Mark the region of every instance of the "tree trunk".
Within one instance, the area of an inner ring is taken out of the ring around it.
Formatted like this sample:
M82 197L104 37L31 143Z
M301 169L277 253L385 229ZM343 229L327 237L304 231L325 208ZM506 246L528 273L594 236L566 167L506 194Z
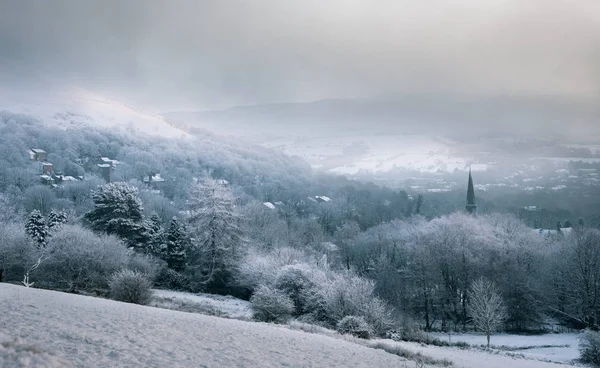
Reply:
M0 268L0 282L4 281L3 280L3 268Z
M489 331L486 332L487 342L487 346L489 349L490 345L490 335L491 335Z
M425 302L425 314L426 330L428 331L430 327L430 319L429 312L428 299L426 299Z

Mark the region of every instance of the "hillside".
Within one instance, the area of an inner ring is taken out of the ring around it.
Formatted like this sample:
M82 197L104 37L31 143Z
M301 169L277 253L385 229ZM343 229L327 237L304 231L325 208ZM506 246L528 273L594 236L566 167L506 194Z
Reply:
M90 126L133 131L164 137L176 138L190 135L166 123L162 116L138 109L110 99L93 92L50 77L39 73L24 70L20 67L5 61L0 64L0 110L7 110L15 113L31 115L39 119L48 125L65 128Z
M106 300L4 284L0 284L0 308L3 312L0 329L9 336L18 337L78 366L93 367L264 367L391 367L404 365L404 359L379 350L372 349L329 337L305 333L271 325L246 322L122 303Z
M426 367L378 349L369 348L344 339L292 330L287 327L215 317L123 303L102 299L0 283L0 308L3 312L0 322L0 366L7 368L18 367L69 367L74 366L97 367L129 367L133 366L158 367L282 367ZM490 367L557 368L571 365L539 361L542 357L523 358L518 355L503 354L497 351L467 350L385 340L378 343L439 359L448 359L453 362L453 367Z

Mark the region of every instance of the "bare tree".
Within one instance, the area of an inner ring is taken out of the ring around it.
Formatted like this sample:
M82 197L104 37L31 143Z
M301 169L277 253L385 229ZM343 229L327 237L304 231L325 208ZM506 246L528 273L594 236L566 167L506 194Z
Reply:
M507 317L507 313L501 296L495 284L485 278L481 278L474 281L471 286L469 294L469 301L467 305L468 314L472 319L476 328L486 333L488 348L490 345L490 340L491 334L499 328Z

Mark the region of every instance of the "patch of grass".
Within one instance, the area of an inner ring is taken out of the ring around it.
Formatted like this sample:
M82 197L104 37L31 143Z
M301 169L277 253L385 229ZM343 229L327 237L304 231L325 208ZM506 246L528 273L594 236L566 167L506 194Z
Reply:
M395 345L391 345L381 342L374 342L367 344L367 346L375 349L379 349L406 359L417 362L417 364L436 365L436 366L449 367L453 365L453 364L450 360L444 359L439 360L422 354L419 352L414 352L402 347Z
M541 345L521 346L517 347L511 346L506 346L504 345L500 346L496 346L492 345L491 348L494 349L502 350L507 351L516 351L533 349L544 348L567 348L571 346L567 344L563 344L565 345ZM485 344L480 346L485 347Z
M290 329L293 330L301 331L309 333L316 334L333 337L339 337L340 335L339 333L333 330L314 324L301 322L296 320L290 320L286 326Z
M414 331L399 332L395 332L389 333L387 337L393 341L397 341L414 342L427 345L431 345L441 347L454 347L462 349L466 349L471 347L471 345L463 341L451 342L434 337L431 336L427 333L420 330L412 330Z
M218 317L227 318L228 316L223 312L213 306L208 304L204 304L196 303L190 301L166 297L155 297L150 304L150 306L166 309L174 310L184 312L201 314Z

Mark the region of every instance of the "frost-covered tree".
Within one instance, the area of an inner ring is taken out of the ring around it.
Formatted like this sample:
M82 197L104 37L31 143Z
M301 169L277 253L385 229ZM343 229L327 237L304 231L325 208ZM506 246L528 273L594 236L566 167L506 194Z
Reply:
M200 284L216 284L220 286L227 284L227 280L235 260L241 255L242 247L244 241L240 225L240 217L234 204L234 197L230 188L218 181L209 178L201 183L197 183L191 188L190 197L188 203L190 215L188 221L193 239L193 248L189 264L194 266L200 279Z
M471 317L476 328L485 333L487 338L487 346L490 347L490 336L500 327L507 317L507 313L501 296L495 284L484 278L480 278L473 282L469 291L469 301L467 305L467 309L470 317Z
M44 248L46 244L49 236L49 230L46 224L45 220L40 211L34 209L29 215L25 227L26 231L28 235L34 242L39 248Z
M48 186L42 185L37 185L29 188L23 193L23 197L24 205L27 211L31 211L36 210L40 211L44 215L48 214L51 209L56 198L54 193Z
M162 226L162 221L157 213L153 212L149 219L145 222L145 227L147 234L148 241L145 248L145 253L153 255L159 257L163 257L166 250L164 245L165 243L165 234L164 230Z
M115 235L125 240L129 246L138 249L143 249L146 245L148 241L148 233L143 220L143 207L136 188L125 183L117 182L103 185L98 190L93 193L92 198L94 202L94 209L85 214L84 218L89 222L93 230Z
M52 210L48 216L48 227L50 230L54 230L61 226L61 225L66 223L68 222L68 218L67 214L63 211L57 212L53 210Z
M186 236L176 217L173 217L169 225L169 228L166 234L166 260L169 267L170 268L176 271L181 271L185 268L186 258Z
M574 231L559 242L561 250L554 256L556 266L550 267L547 273L553 276L556 304L552 309L563 317L582 326L596 328L599 324L600 316L600 230L595 229L582 228Z

